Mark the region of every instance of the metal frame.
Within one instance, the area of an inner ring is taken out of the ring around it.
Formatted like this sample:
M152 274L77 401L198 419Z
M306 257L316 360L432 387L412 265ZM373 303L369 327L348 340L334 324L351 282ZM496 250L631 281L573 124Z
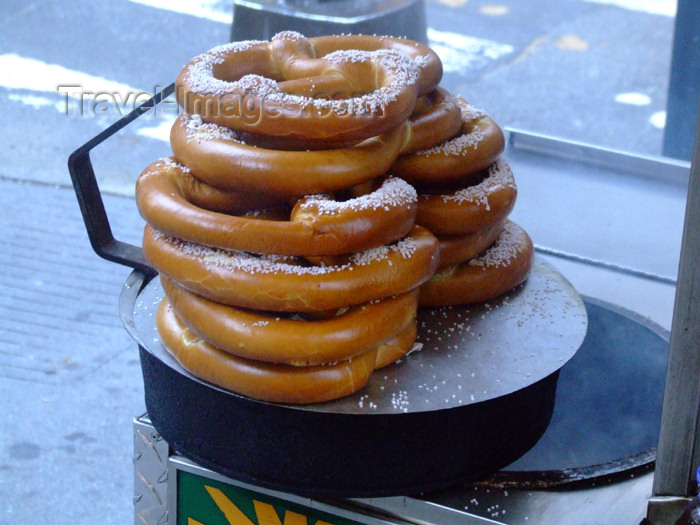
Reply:
M173 93L176 85L172 83L153 97L104 130L72 153L68 161L68 167L91 245L96 254L107 260L139 270L148 275L155 275L154 271L146 262L141 248L115 239L111 229L90 157L91 151L143 114L157 107L162 101Z
M689 178L690 164L686 161L654 156L634 154L613 149L570 140L561 140L545 135L507 128L508 146L507 151L511 156L525 154L554 160L562 165L566 164L565 170L587 167L596 170L610 170L618 174L631 176L627 182L631 187L638 185L639 180L671 185L679 188L679 193L687 188ZM595 259L537 244L535 248L537 252L563 259L613 271L626 275L666 284L676 285L676 278L670 270L665 274L648 271L634 266L617 264L607 260Z
M700 262L700 115L697 124L682 243L670 344L667 377L652 498L649 503L649 519L655 524L670 523L668 513L672 514L692 495L696 494L695 471L700 464L700 326L700 273L697 269Z

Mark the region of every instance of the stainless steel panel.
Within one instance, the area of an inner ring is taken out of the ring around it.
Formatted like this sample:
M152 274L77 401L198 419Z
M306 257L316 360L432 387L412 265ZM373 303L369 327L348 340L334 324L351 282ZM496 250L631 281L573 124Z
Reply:
M169 447L150 423L147 416L141 416L133 421L134 443L134 453L133 457L134 467L134 525L164 525L168 523L168 467Z

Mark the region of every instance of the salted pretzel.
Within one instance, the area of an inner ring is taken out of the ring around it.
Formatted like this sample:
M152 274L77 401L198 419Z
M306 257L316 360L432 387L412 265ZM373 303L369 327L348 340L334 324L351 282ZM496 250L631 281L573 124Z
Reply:
M336 201L325 195L308 196L298 200L285 219L267 220L264 216L253 214L242 215L207 210L193 204L191 176L186 168L168 159L161 159L148 166L139 177L136 187L136 199L139 211L146 221L161 232L187 241L221 248L268 254L312 256L346 254L369 249L397 240L409 232L415 220L417 195L412 187L398 178L387 179L380 187L371 193L341 202ZM193 186L200 191L207 185L200 183ZM259 203L266 197L259 197L250 200ZM210 188L208 194L218 193Z
M185 290L166 278L161 278L164 291L174 310L187 327L207 342L226 352L240 357L297 366L317 365L352 358L382 344L407 328L415 319L418 295L417 289L398 296L342 309L332 316L319 319L304 318L296 314L292 316L282 316L278 314L237 308L212 301Z
M501 234L495 243L478 257L467 262L440 270L428 281L420 287L419 305L433 307L440 306L473 304L491 300L509 291L525 281L530 273L534 258L534 247L529 235L519 226L511 221L507 221Z
M481 175L482 179L477 183L449 193L441 194L423 194L418 196L418 210L416 222L439 236L450 235L463 235L475 232L492 224L503 221L513 209L517 195L517 188L511 168L507 161L501 158L494 163Z
M437 55L425 45L405 39L370 36L336 36L308 38L291 30L276 34L270 41L235 42L217 47L195 58L183 68L176 82L176 97L186 112L201 114L204 121L218 124L236 130L295 139L319 139L338 142L365 139L396 127L412 113L417 97L434 89L442 76L442 65Z
M413 113L409 119L410 129L409 138L406 144L401 150L401 154L404 155L428 149L451 139L460 133L463 124L461 110L456 98L443 88L439 87L430 93L419 98Z
M392 173L417 186L447 185L483 170L495 162L505 148L505 137L499 126L483 111L474 107L458 96L457 98L461 111L462 124L460 133L455 137L429 148L406 155L400 156L391 168Z
M414 317L407 327L400 331L398 334L376 347L377 354L375 361L375 369L380 369L395 363L410 353L416 346L416 340L418 332L416 317Z
M242 192L260 192L289 196L295 196L333 191L369 181L385 173L397 157L406 140L407 124L401 124L387 132L347 147L309 151L279 150L244 143L238 134L219 125L203 123L197 115L180 114L171 130L171 146L176 159L191 170L199 179L217 188Z
M433 274L438 264L437 239L426 229L415 226L406 237L396 242L352 255L348 263L338 266L305 266L281 262L273 256L255 256L247 253L221 250L176 239L156 231L147 224L143 238L143 252L150 265L186 289L215 301L240 307L274 311L303 312L330 310L402 294L420 285Z
M265 362L234 356L216 348L197 336L180 320L167 299L159 305L156 317L156 323L162 343L181 365L192 374L204 380L233 392L263 401L280 403L303 404L317 403L334 400L354 393L364 387L373 371L388 365L403 357L413 347L416 334L416 322L412 323L397 335L374 348L351 359L315 366L297 366Z
M400 53L409 57L418 65L419 76L417 82L419 96L427 94L434 90L439 85L443 72L442 63L438 55L429 47L419 42L404 38L386 36L366 35L328 35L326 36L313 37L308 39L316 51L317 56L322 57L340 50L355 50L367 52L387 50Z
M533 243L523 229L507 220L518 193L509 164L500 158L506 144L502 130L486 113L439 87L443 67L437 55L423 44L400 38L348 35L308 38L288 30L267 41L237 42L219 46L192 59L176 79L176 97L183 110L171 128L172 157L155 161L140 174L135 199L146 224L142 243L145 260L160 273L164 296L155 318L162 345L193 375L233 392L263 401L300 404L326 402L363 389L373 371L395 362L417 347L417 308L478 303L495 298L526 280L533 262Z
M176 161L171 157L165 157L155 161L143 170L143 174L151 172L163 172L163 176L171 176L177 187L173 189L177 194L181 195L192 205L206 210L230 213L243 213L255 210L272 208L287 205L289 200L282 196L256 192L224 191L203 182L192 174L190 170ZM136 185L136 194L140 193L139 187L143 181L138 178Z
M173 311L168 300L164 299L158 308L156 320L157 329L162 342L167 349L184 368L199 378L228 390L256 399L270 402L306 404L327 401L350 395L363 387L374 370L377 358L377 349L373 349L351 359L318 366L302 367L264 362L234 356L211 345L189 330Z
M494 223L474 232L463 235L443 236L438 237L439 245L439 263L438 270L466 262L478 256L496 242L504 227L505 221L501 221Z

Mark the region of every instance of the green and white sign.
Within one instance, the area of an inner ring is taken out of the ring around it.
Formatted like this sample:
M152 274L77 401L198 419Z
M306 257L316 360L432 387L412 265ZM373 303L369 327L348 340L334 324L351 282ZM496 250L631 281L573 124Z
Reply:
M177 474L177 525L363 525L359 522L336 516L292 502L178 469Z

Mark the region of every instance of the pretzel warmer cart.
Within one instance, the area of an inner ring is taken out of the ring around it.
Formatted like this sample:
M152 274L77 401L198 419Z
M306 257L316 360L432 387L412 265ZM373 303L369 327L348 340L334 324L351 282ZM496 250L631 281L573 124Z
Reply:
M579 294L541 249L527 283L490 304L460 308L426 309L419 313L419 337L424 349L373 375L365 389L339 401L307 406L266 403L233 394L199 380L181 368L161 345L153 316L163 291L138 246L114 239L90 156L95 148L110 148L110 138L172 93L172 85L75 151L68 163L91 243L98 256L133 269L119 297L119 312L129 333L137 344L142 367L147 412L134 419L134 523L193 525L400 525L630 523L610 516L648 515L652 523L661 523L687 501L693 465L697 465L697 390L700 362L691 341L698 336L698 276L692 272L699 255L698 223L700 211L700 179L696 139L672 333L620 306ZM508 129L506 155L517 177L567 177L579 180L626 180L630 173L674 177L688 173L688 166L660 159L642 158Z

